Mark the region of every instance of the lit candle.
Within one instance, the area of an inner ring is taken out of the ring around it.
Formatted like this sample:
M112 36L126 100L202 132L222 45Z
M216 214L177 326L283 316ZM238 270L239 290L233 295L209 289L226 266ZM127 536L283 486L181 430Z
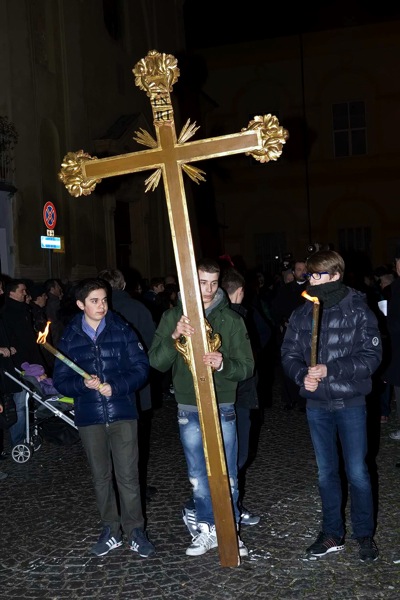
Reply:
M86 372L82 369L60 352L48 343L47 343L46 339L49 332L50 321L48 321L46 327L44 331L39 333L37 340L37 343L43 345L46 349L63 362L69 367L86 379L90 379L93 377Z
M316 366L317 362L318 333L319 317L319 310L320 304L318 298L308 295L306 291L303 291L301 295L305 298L313 302L312 330L311 337L311 357L310 366L312 367Z

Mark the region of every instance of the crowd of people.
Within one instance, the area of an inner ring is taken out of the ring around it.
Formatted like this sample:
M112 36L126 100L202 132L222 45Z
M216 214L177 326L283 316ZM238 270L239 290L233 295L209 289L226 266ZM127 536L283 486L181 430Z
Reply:
M309 257L295 259L273 278L258 269L248 270L242 261L225 256L198 260L197 268L205 318L221 339L221 346L206 353L202 360L212 371L238 537L238 552L241 557L249 554L241 535L244 527L256 525L261 518L244 506L246 472L254 457L265 408L270 407L275 376L280 378L281 410L296 410L306 414L317 463L322 510L321 530L306 554L318 557L345 548L345 525L341 514L342 496L341 457L350 489L352 533L358 544L360 560L375 561L380 553L374 541L374 509L368 461L367 419L369 406L377 407L381 425L387 422L393 401L400 421L400 375L397 339L400 333L400 258L360 277L345 269L343 257L333 250L320 250ZM192 375L178 345L195 334L189 315L184 315L176 275L154 276L147 285L140 277L134 280L117 269L104 269L94 277L73 283L50 279L42 283L0 275L0 391L14 396L18 419L6 433L0 429L0 460L8 459L12 448L24 442L28 426L24 392L16 382L4 376L4 371L33 368L62 394L74 398L75 422L91 471L97 505L102 524L99 538L90 553L101 557L122 544L124 534L132 551L150 558L156 551L146 532L146 504L158 489L148 484L147 476L153 408L173 399L177 404L177 422L193 496L182 506L182 517L192 537L186 555L198 556L219 545L207 475L196 393ZM50 321L49 342L91 375L84 379L36 342L38 333L43 331ZM312 361L311 340L315 322L312 304L303 297L305 291L320 303L316 360ZM390 436L400 441L400 429ZM0 482L8 476L0 470Z

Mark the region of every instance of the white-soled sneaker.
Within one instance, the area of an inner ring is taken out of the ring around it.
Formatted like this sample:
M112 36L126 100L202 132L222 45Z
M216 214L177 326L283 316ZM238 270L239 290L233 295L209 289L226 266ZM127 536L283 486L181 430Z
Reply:
M122 540L121 533L116 534L115 536L111 535L111 528L107 526L103 528L98 540L91 549L90 553L98 556L102 556L106 555L109 551L119 547L123 544Z
M198 523L198 531L197 535L193 539L191 544L186 551L186 555L193 556L199 556L205 554L209 550L218 546L217 537L216 532L215 525L210 525L207 523Z
M238 537L238 543L239 553L240 557L244 557L248 556L248 550L244 543L241 539L242 538Z
M389 437L394 440L400 441L400 430L398 430L389 434Z

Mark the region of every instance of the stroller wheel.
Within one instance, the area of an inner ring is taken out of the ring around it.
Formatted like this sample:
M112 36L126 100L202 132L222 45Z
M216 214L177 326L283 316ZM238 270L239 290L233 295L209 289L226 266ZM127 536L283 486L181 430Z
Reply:
M23 443L17 445L12 448L12 452L11 453L13 460L18 463L24 463L28 461L31 457L32 452L30 447L27 444Z
M39 450L42 445L43 441L43 439L41 435L39 434L33 434L31 437L31 442L33 449L35 452Z

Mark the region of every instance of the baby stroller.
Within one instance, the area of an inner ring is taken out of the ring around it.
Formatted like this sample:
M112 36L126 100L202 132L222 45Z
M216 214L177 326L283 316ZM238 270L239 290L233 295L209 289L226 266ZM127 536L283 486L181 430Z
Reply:
M44 395L39 383L35 377L26 375L20 369L14 368L15 374L5 371L4 374L19 385L22 389L26 391L25 401L26 419L26 433L24 441L12 447L11 453L12 459L18 463L25 463L30 459L33 453L40 449L43 442L42 427L46 421L54 416L58 417L76 430L78 430L74 423L74 403L73 399L59 395L48 396Z

